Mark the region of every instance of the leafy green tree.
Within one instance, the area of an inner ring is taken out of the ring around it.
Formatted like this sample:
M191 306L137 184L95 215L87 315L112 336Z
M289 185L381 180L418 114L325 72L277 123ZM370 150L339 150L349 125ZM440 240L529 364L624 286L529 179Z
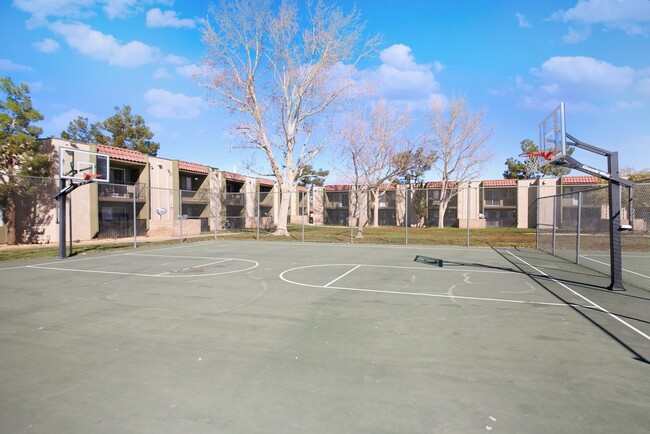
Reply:
M428 210L427 201L426 186L424 180L424 174L430 170L437 157L436 152L427 151L421 147L411 151L407 151L399 153L394 157L394 163L396 166L409 167L409 170L397 176L398 181L411 187L412 194L410 200L411 207L416 217L415 219L417 226L422 226L427 219Z
M312 165L306 164L300 170L301 175L298 184L299 186L306 187L310 189L315 186L324 186L325 178L330 174L329 170L318 169L314 169Z
M434 151L428 151L421 147L416 149L400 152L393 157L393 165L396 167L403 167L408 168L405 172L396 176L400 183L409 185L416 186L422 182L424 174L432 169L432 165L438 157Z
M99 121L89 126L89 121L87 117L80 116L77 118L70 122L67 130L61 133L61 138L68 140L78 141L84 143L99 143L104 144L110 142L110 138L101 132L102 125Z
M135 150L144 153L155 156L159 148L159 144L151 140L154 135L146 124L142 116L132 114L130 106L126 105L120 108L116 106L114 115L105 120L102 124L103 129L110 133L111 137L110 145Z
M514 157L511 157L506 160L505 164L507 168L503 173L504 179L533 179L545 176L550 176L557 177L566 175L570 172L569 168L549 164L543 167L538 171L531 170L526 164L526 162ZM539 151L537 146L531 139L525 139L520 143L521 153L530 153ZM567 150L567 155L571 156L575 148L569 146Z
M48 155L41 153L38 137L43 131L32 123L43 119L41 113L34 109L29 94L29 87L25 84L15 85L9 77L0 78L0 171L9 176L0 176L0 203L4 203L3 217L7 226L7 244L15 244L17 240L16 221L16 204L18 200L17 195L21 187L21 179L14 175L48 176L51 163Z
M155 156L160 146L157 142L152 141L154 134L146 124L142 116L133 114L130 105L125 105L121 107L114 107L115 114L102 122L97 122L91 125L88 124L88 119L81 116L70 122L67 130L61 133L62 138L70 140L76 140L87 143L99 143L133 150Z

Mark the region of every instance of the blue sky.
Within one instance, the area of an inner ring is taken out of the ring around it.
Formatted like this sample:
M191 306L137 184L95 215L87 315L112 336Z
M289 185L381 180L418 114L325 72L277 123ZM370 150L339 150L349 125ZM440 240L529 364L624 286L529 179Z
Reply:
M383 45L376 57L363 62L360 72L377 80L377 90L386 98L413 106L412 117L423 117L421 110L432 97L448 98L464 94L473 109L486 109L487 119L497 127L490 143L495 158L483 170L483 179L500 179L506 158L520 154L519 142L525 138L536 139L538 122L562 100L567 104L567 131L582 141L618 152L621 165L638 170L650 168L650 0L457 0L453 1L363 0L337 2L348 10L355 3L367 23L367 32L383 34ZM44 130L43 136L59 136L71 120L81 115L97 122L113 114L115 106L131 105L135 113L143 115L161 146L159 156L198 162L225 170L244 172L242 150L231 146L228 130L234 120L222 110L207 103L204 91L192 79L205 52L199 36L200 20L207 15L208 2L159 0L11 0L0 2L0 25L3 43L0 48L0 74L30 85L33 104L46 118L39 124ZM604 169L604 158L579 150L574 155L579 161ZM314 166L330 168L336 165L334 153L326 151L315 162Z

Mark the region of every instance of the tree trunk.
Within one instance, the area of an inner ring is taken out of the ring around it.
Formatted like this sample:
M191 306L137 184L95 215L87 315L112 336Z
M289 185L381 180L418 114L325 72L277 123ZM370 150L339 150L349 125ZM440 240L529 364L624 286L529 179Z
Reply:
M357 227L357 231L356 238L360 239L363 238L363 230L366 224L368 219L367 204L367 193L364 191L359 191L355 193L356 195L356 207L358 211Z
M448 201L444 200L441 200L440 203L438 210L438 228L443 228L444 226L444 217L448 205Z
M379 227L379 207L380 195L379 191L375 191L373 195L374 195L374 199L373 220L373 227Z
M16 223L16 210L14 198L14 186L8 186L7 199L7 239L6 241L7 245L15 245L17 240Z
M291 189L285 185L281 183L281 197L279 211L278 216L278 220L276 223L276 229L273 235L278 236L289 236L290 234L287 228L291 195Z

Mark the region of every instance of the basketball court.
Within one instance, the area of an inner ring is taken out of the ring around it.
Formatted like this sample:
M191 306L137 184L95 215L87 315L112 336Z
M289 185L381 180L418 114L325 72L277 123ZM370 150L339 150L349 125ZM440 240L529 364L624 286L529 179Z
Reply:
M650 293L628 285L625 291L608 291L610 277L536 250L404 247L218 240L160 248L139 248L125 252L2 264L0 271L1 389L0 432L525 432L646 432L650 422Z

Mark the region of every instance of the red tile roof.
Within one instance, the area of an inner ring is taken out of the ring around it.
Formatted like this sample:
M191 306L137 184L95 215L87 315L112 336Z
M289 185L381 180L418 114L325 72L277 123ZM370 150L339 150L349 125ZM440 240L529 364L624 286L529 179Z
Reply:
M260 185L264 186L273 187L275 184L275 182L271 180L262 178L259 178L259 181Z
M225 176L226 180L234 181L245 182L246 178L244 175L238 174L233 172L223 171L223 172Z
M352 190L353 187L349 185L328 185L324 187L325 192L326 191L347 191Z
M426 188L441 188L444 186L443 185L442 181L432 181L434 182L430 182L426 183ZM454 187L457 183L454 181L450 181L447 183L449 187Z
M561 179L561 183L564 185L578 185L591 184L595 184L599 183L600 179L594 176L563 176Z
M209 172L208 167L200 164L179 160L179 171L189 172L203 174L208 174Z
M502 179L498 180L489 180L483 181L483 186L486 187L509 186L516 186L517 184L517 180L515 179Z
M98 144L97 147L99 153L105 154L109 155L110 159L135 163L142 164L146 164L147 160L146 155L134 150L106 145Z

